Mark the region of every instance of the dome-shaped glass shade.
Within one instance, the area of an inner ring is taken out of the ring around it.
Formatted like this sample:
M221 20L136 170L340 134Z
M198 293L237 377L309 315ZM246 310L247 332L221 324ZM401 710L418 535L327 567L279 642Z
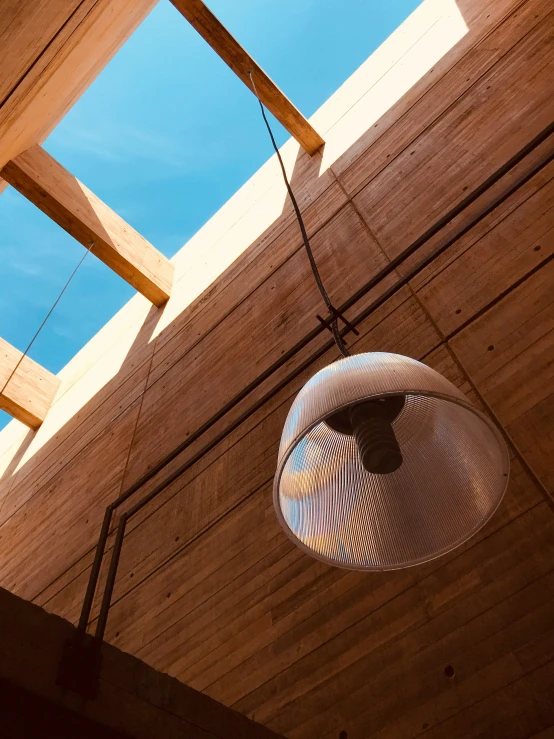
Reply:
M412 359L389 353L366 353L342 359L318 372L301 390L290 409L282 435L274 486L274 499L277 515L286 532L303 550L331 564L353 569L380 570L408 567L437 557L459 546L481 528L497 509L508 483L509 459L506 444L493 422L473 408L462 392L434 370Z

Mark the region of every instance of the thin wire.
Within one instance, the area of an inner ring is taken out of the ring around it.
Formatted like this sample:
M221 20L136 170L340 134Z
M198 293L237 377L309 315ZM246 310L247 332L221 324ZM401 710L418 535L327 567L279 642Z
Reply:
M6 388L30 350L41 331L53 312L84 260L91 250L95 243L92 239L89 246L81 258L63 287L57 298L45 317L29 343L0 391L0 394L3 394Z
M266 115L264 107L258 94L256 86L252 74L251 70L249 74L252 85L253 91L258 101L263 118L280 165L284 181L296 215L307 254L316 284L328 310L334 317L330 324L331 329L336 345L344 358L350 355L345 345L339 330L336 315L336 310L333 305L323 284L311 247L303 219L297 202L290 184L282 158Z

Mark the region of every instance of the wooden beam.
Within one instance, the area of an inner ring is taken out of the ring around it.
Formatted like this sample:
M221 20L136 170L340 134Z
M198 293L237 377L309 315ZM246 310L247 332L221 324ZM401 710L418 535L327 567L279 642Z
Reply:
M324 141L307 120L259 66L201 0L171 0L172 3L243 82L253 92L249 74L251 71L260 98L263 103L309 154L313 154L324 145Z
M165 256L156 249L61 165L41 147L36 145L6 164L0 173L2 177L87 248L94 242L91 252L158 307L165 303L169 297L173 279L174 267Z
M0 2L0 48L2 52L2 63L0 67L0 167L33 145L42 142L125 42L154 6L158 0L25 0Z
M22 356L22 352L0 338L0 408L31 428L38 428L44 419L60 383L59 379L54 375L28 357L24 358L10 380L10 376L16 367Z

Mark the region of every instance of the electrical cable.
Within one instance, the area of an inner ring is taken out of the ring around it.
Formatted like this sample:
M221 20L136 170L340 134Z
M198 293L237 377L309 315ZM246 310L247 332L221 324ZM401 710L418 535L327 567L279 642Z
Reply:
M48 320L71 282L86 257L90 252L96 241L91 240L90 244L84 255L81 258L69 277L60 293L40 325L7 379L4 385L0 391L0 395L4 393L9 383L16 373L19 367L27 355Z
M288 178L284 164L270 125L266 115L264 106L258 94L251 70L249 74L252 85L253 91L258 101L262 115L274 149L278 159L286 187L294 209L299 225L304 244L316 284L327 308L333 318L329 324L336 344L343 357L350 356L339 330L337 316L338 312L331 301L322 281L311 247L303 219L297 202Z

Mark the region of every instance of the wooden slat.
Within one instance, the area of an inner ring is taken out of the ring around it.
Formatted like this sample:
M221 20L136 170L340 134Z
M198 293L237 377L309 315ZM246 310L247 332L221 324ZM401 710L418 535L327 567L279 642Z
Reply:
M474 0L456 0L455 4L468 26L467 33L458 43L425 73L421 66L429 53L427 47L437 26L444 36L445 28L442 23L435 26L424 24L420 42L404 48L404 55L383 74L380 68L373 75L372 84L353 106L328 130L324 127L326 142L324 158L330 157L337 146L335 139L350 141L352 131L376 108L381 108L383 94L388 96L399 87L403 91L404 75L399 73L399 67L420 68L421 78L369 128L334 161L332 167L351 198L357 193L406 149L411 152L413 143L465 93L505 55L507 50L534 27L548 12L549 8L539 0L528 0L518 3L513 0L498 0L492 4L478 8ZM480 15L478 23L470 24L468 19L477 11ZM356 77L362 72L363 67L350 78L355 88ZM444 12L448 3L439 0L439 6ZM413 25L414 14L404 25ZM319 110L314 116L314 120L319 121ZM417 11L423 11L426 2ZM403 32L402 26L395 33ZM389 44L388 39L381 48ZM371 63L371 56L365 65Z
M52 40L67 20L80 4L80 0L69 0L63 3L46 0L27 0L23 2L16 0L6 0L0 4L0 48L2 52L2 68L0 74L0 107L21 81L31 66L36 63L44 49Z
M1 526L2 540L5 544L1 566L3 581L9 589L30 600L45 587L68 561L76 561L94 545L101 522L105 506L119 494L127 459L127 449L133 434L140 402L136 401L126 411L114 419L51 479L26 505ZM21 526L23 515L37 535L29 538L29 530ZM25 571L33 572L33 577L27 578Z
M459 628L479 629L484 612L546 573L554 580L552 565L546 556L532 572L524 563L521 554L536 551L552 535L552 519L541 532L541 543L520 539L516 536L543 523L536 506L541 496L516 463L502 521L491 522L484 534L436 568L429 565L414 594L415 603L423 603L427 617L421 625L407 631L401 640L382 640L369 624L351 627L349 631L304 656L288 669L262 684L238 702L235 708L244 713L255 711L260 720L289 735L293 728L302 726L302 734L309 736L322 736L327 728L334 727L337 737L344 715L352 722L356 716L372 708L376 711L390 710L390 701L395 699L395 691L390 692L390 685L405 679L401 694L419 690L419 680L409 680L410 675L423 676L428 670L441 669L452 659L457 667L456 648L472 641L460 637ZM402 614L392 603L383 603L380 611L367 618L382 624L382 632L387 630L387 613ZM374 732L378 729L375 714L366 723ZM306 600L316 601L317 583L311 589ZM436 683L423 685L427 699ZM399 732L398 737L409 737L411 733ZM366 736L364 729L352 735ZM521 516L526 506L530 512ZM508 553L507 546L517 549Z
M450 732L441 733L441 724L455 713L472 707L477 696L487 696L503 688L534 668L524 668L517 657L535 637L544 641L552 622L554 606L551 596L554 579L552 571L533 582L534 575L518 563L512 564L511 570L498 576L504 587L503 593L489 583L432 620L419 629L408 634L397 643L376 651L357 665L357 675L349 675L347 680L354 681L364 675L371 675L369 689L361 688L346 700L344 714L334 710L318 718L324 727L342 727L346 715L348 732L363 736L371 726L371 736L380 739L417 736L423 725L439 728L435 736L454 736ZM455 684L443 673L447 663L455 668ZM402 710L399 717L395 716L395 704L398 694L402 695ZM522 713L532 720L535 713L532 707L521 705ZM337 729L317 734L329 739L337 736ZM379 672L388 657L391 661L389 669ZM313 724L303 727L305 735L315 728ZM456 691L456 703L454 708L451 689ZM490 607L486 612L481 611L484 601ZM432 646L421 649L428 639ZM541 539L548 540L541 530Z
M11 379L10 376L22 357L22 353L7 342L0 338L0 408L31 428L36 428L41 425L51 404L60 383L59 379L28 357L24 358ZM8 385L4 387L9 378Z
M174 5L251 91L252 85L249 75L251 71L260 98L264 104L309 154L313 154L324 145L324 141L305 118L206 6L201 0L170 0Z
M554 72L554 11L544 18L467 91L410 146L392 160L389 165L354 197L354 203L387 254L393 258L542 131L554 119L554 100L547 82ZM494 119L497 125L494 131L490 123Z
M474 316L510 287L538 268L554 251L554 161L505 203L504 209L497 209L475 229L459 240L453 248L448 250L442 264L438 261L431 266L437 275L419 289L418 294L432 318L445 336L459 329L469 317Z
M87 248L94 242L92 252L101 260L153 303L159 306L166 302L171 292L174 268L167 258L157 250L43 149L38 144L6 164L1 173L8 182Z
M453 350L484 398L516 444L522 451L547 490L552 491L554 479L552 460L552 449L554 440L552 417L554 406L553 382L554 378L554 261L551 260L455 337L451 343ZM537 228L543 227L537 217Z

